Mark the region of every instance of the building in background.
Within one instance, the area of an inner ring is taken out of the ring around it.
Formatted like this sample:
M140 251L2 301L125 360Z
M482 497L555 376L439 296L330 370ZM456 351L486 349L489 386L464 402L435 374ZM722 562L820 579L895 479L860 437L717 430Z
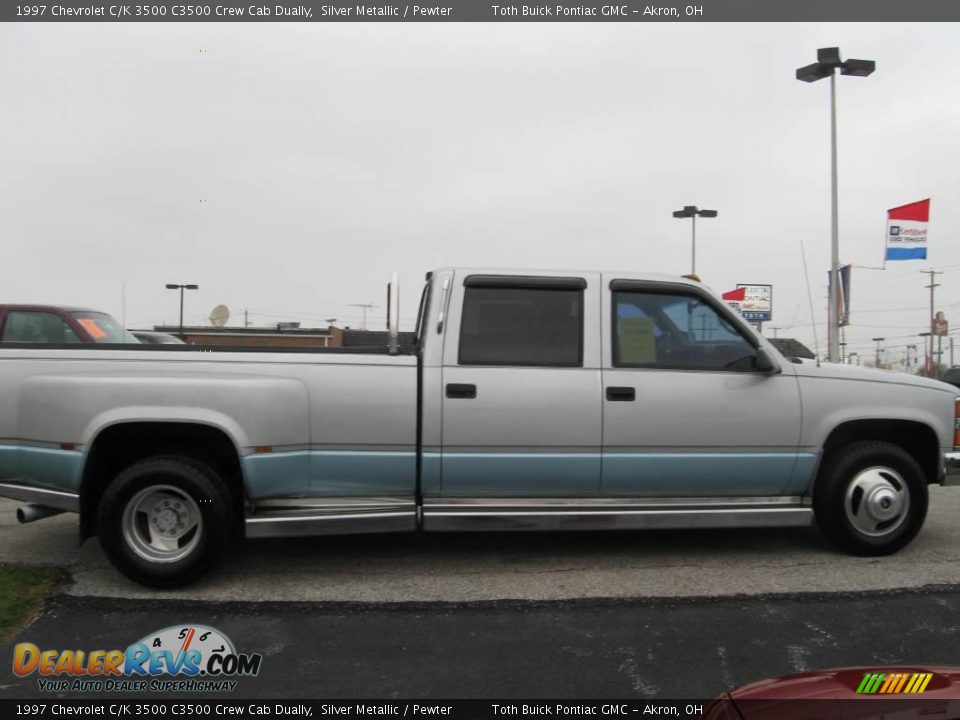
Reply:
M782 354L786 357L795 357L805 359L816 359L815 354L799 341L791 338L772 338L768 337L767 340Z

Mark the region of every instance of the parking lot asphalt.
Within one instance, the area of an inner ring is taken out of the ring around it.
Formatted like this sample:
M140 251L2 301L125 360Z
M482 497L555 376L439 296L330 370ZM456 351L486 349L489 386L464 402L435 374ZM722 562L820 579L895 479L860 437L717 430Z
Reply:
M846 665L957 665L960 642L960 592L954 589L884 594L633 601L477 607L387 608L375 605L345 610L314 604L228 604L158 601L140 602L61 596L29 627L20 632L14 642L30 642L46 649L80 648L121 649L165 627L203 622L228 635L239 652L263 654L260 675L240 679L234 693L137 693L134 697L197 698L312 698L680 698L705 699L734 686L773 676ZM36 675L18 678L6 662L0 670L0 682L7 697L84 697L79 693L41 693ZM0 646L0 658L11 658L10 648Z
M78 547L77 516L67 514L21 526L15 519L16 502L0 500L0 561L55 565L68 569L75 582L65 590L74 596L223 601L280 601L368 603L473 603L515 599L539 601L606 598L709 597L786 593L888 590L960 583L960 488L933 487L926 527L912 544L892 557L856 558L834 551L814 529L713 530L564 533L508 533L354 536L245 541L209 574L187 588L165 591L148 589L128 581L111 567L94 539Z

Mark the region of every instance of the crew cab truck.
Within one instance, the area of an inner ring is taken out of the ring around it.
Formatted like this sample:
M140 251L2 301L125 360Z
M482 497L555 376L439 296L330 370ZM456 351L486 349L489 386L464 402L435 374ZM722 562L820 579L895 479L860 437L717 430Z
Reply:
M79 512L81 540L97 533L104 551L119 570L142 584L173 587L198 577L238 538L382 532L796 526L816 525L840 548L859 555L891 554L910 542L924 524L930 483L954 484L960 476L957 388L932 380L870 369L786 359L702 284L691 280L634 273L441 269L429 274L421 300L414 346L370 351L298 351L186 346L0 344L0 495L26 502L17 512L24 523L63 511Z

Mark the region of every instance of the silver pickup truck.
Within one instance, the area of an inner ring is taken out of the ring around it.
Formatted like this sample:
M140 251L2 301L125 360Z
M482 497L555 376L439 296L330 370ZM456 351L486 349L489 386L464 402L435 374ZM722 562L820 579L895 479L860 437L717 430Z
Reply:
M97 534L105 552L121 573L154 587L183 584L203 573L236 538L429 531L807 526L815 522L838 547L861 556L892 553L910 542L924 523L930 483L948 484L959 476L957 388L904 374L786 359L702 284L684 279L619 272L517 272L441 269L426 277L414 345L370 351L271 351L192 346L0 345L0 495L29 503L17 511L23 523L64 511L79 512L81 539Z

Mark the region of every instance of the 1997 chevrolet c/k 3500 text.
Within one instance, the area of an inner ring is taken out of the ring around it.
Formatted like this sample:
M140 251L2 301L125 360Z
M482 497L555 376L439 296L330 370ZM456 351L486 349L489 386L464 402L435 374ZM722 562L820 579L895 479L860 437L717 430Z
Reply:
M373 352L261 351L173 346L3 344L0 348L0 495L31 503L18 511L23 522L62 511L80 512L81 537L99 534L104 551L122 572L141 583L166 587L190 581L210 566L234 538L407 531L806 526L814 521L836 545L855 554L893 553L913 539L925 519L929 483L949 483L958 477L957 389L936 381L883 371L787 360L700 283L668 277L615 272L518 272L442 269L430 274L422 297L415 346Z

